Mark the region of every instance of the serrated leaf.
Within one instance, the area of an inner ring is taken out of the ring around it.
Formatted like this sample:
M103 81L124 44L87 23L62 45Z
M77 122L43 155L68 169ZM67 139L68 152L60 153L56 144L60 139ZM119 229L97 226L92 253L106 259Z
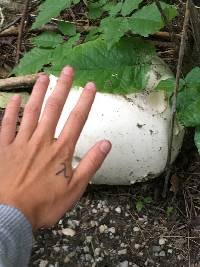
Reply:
M50 21L53 18L58 16L62 10L63 10L70 7L72 2L72 0L46 0L40 5L39 9L39 13L34 24L32 25L32 29L38 28L39 27Z
M145 37L158 31L162 28L163 28L164 24L162 17L155 3L145 6L141 9L135 12L129 20L129 24L130 28L133 32L141 35ZM176 10L175 6L170 5L163 3L161 3L162 8L169 21L174 18L177 14L177 10Z
M35 47L32 50L25 54L25 56L21 59L19 64L13 71L14 74L19 75L33 74L36 73L42 69L43 65L50 63L53 49L44 49Z
M115 5L110 9L109 14L111 16L115 16L121 11L122 5L122 1L120 2Z
M108 45L109 48L111 48L114 44L118 42L123 35L128 31L129 26L128 22L126 18L118 17L117 18L111 17L107 17L101 21L100 28L100 30L103 34L103 36Z
M45 32L36 37L32 38L32 43L36 45L37 47L44 48L54 48L63 42L63 39L61 35L54 32Z
M139 5L143 0L125 0L123 4L121 12L122 16L126 16L130 14L133 11L137 9Z
M76 34L76 27L73 23L61 21L61 22L58 23L58 28L64 35L73 36Z
M183 110L183 108L179 113L178 111L177 117L180 123L186 127L195 127L199 125L200 125L200 111L199 113L200 107L200 98L198 98L197 101L194 102L188 106Z
M195 134L194 138L195 144L198 150L198 151L200 155L200 127L196 127L195 130Z
M105 41L99 39L85 43L75 47L69 51L63 51L63 57L59 56L53 60L54 65L48 71L53 74L58 75L63 67L66 65L72 65L76 70L76 74L74 84L78 86L84 86L88 80L94 80L99 91L119 94L125 94L135 92L144 88L148 80L148 74L151 64L151 60L155 53L154 48L147 42L138 38L125 38L113 46L111 50L109 50Z
M97 35L99 32L99 27L93 27L89 32L86 37L85 40L85 42L94 40L98 38L98 35Z
M188 87L194 87L199 89L200 91L200 68L198 67L196 67L192 69L187 75L185 79L186 84L187 82Z

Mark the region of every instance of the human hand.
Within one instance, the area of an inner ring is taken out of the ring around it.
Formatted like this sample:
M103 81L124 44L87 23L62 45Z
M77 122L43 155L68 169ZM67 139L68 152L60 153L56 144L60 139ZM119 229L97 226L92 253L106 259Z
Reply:
M10 101L6 109L2 122L0 134L0 204L5 204L13 206L21 210L31 223L34 229L55 224L67 211L71 209L80 198L91 178L99 168L110 150L111 144L107 141L103 140L94 145L86 154L75 169L72 168L72 159L76 143L86 121L93 102L95 97L96 90L94 84L90 82L86 85L76 105L69 116L65 125L58 139L54 140L54 134L58 120L72 84L73 76L73 69L70 67L65 67L62 72L58 81L56 88L48 100L40 121L38 122L44 97L49 83L49 78L45 75L40 76L33 89L32 93L26 106L18 134L15 136L17 119L20 106L21 99L19 95L14 96Z

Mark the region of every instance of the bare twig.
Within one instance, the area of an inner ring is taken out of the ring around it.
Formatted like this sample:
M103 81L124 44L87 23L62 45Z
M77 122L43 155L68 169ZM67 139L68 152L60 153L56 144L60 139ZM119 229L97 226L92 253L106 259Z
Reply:
M24 9L22 14L21 21L19 29L18 39L17 43L16 58L16 65L19 61L20 53L21 48L22 38L24 27L25 21L27 16L29 1L31 0L26 0L25 2Z
M2 91L16 89L27 88L31 88L32 86L35 82L37 78L40 73L38 74L27 75L25 76L13 77L4 79L0 79L0 90Z
M179 87L180 80L182 67L183 60L187 35L187 30L189 22L190 14L190 7L189 9L190 4L190 0L187 0L186 7L183 30L180 47L179 51L179 55L177 68L176 77L176 81L174 91L172 107L172 115L170 129L170 133L168 145L168 152L166 166L165 168L166 172L165 180L162 195L164 198L166 197L169 180L171 172L171 161L172 151L173 135L175 122L176 114L176 109L177 95Z

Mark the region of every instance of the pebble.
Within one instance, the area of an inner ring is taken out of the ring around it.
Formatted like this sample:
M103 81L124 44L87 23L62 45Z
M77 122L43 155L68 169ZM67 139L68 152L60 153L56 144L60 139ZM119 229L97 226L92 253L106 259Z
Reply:
M109 212L109 208L107 207L105 207L104 210L105 213L108 213Z
M87 243L91 243L92 239L92 236L86 236L86 241Z
M158 252L157 253L161 251L161 247L159 246L153 246L152 249L154 253Z
M95 248L94 253L95 256L99 256L100 254L101 249L99 248Z
M160 251L159 256L161 257L165 257L166 255L165 251L161 250L163 251Z
M116 230L115 227L111 227L107 230L113 234L117 231Z
M45 260L41 260L39 264L39 267L46 267L48 263L49 262Z
M140 267L136 264L133 264L132 267Z
M89 248L90 247L86 246L84 247L83 248L83 249L85 253L89 252Z
M108 227L104 224L105 225L100 225L99 227L99 231L100 233L104 233L105 231L105 229L106 231Z
M173 252L173 250L172 249L168 249L167 253L168 252L170 254L174 253Z
M69 228L66 228L62 229L62 232L64 235L73 237L76 233L73 229Z
M92 257L90 254L86 254L85 257L86 261L87 261L91 262L93 258Z
M67 255L64 259L64 263L66 263L70 262L70 259Z
M135 244L134 246L136 250L140 248L140 244Z
M164 238L160 238L159 241L159 245L164 245L166 243L166 239Z
M127 254L127 249L123 249L118 251L118 255L123 255Z
M139 227L134 227L133 230L135 232L139 232L140 231Z
M128 267L128 263L129 264L127 260L126 261L120 262L119 267Z
M121 213L121 209L122 208L118 207L114 209L116 210L115 211L120 214Z
M97 212L98 211L94 208L91 210L93 211L91 212L96 214Z

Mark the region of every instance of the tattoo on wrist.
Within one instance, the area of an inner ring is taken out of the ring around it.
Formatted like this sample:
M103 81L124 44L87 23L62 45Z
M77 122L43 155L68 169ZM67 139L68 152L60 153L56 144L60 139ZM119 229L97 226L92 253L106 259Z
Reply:
M63 166L61 170L56 173L57 177L59 175L63 175L66 179L69 178L70 178L67 174L67 169L66 162L65 164L64 162L60 164Z

